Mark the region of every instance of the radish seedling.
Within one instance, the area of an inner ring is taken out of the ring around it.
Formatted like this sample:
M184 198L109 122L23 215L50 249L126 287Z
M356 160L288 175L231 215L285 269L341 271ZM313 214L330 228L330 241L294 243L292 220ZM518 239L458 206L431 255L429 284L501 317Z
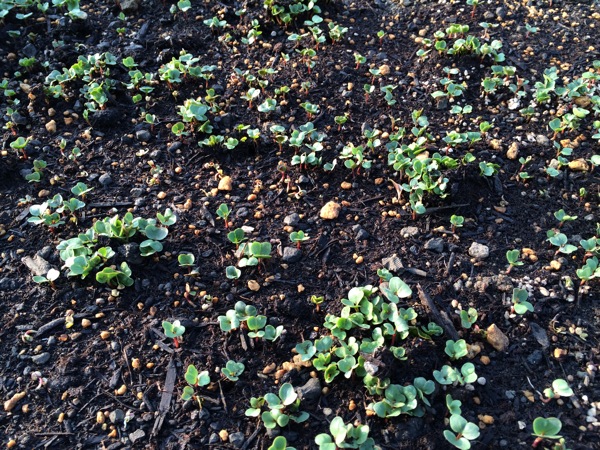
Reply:
M175 348L179 348L179 343L180 343L179 339L184 333L186 329L183 325L181 325L179 320L175 320L173 323L166 321L162 321L162 326L167 337L172 338L175 346Z

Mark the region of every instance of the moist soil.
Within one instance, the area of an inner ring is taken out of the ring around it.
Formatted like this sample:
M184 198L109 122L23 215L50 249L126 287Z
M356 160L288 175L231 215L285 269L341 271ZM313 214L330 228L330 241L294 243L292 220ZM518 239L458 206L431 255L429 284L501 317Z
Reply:
M310 69L297 50L315 47L309 33L297 44L287 36L309 32L306 13L285 27L275 21L259 1L193 1L190 10L170 12L174 3L149 0L132 7L106 1L80 2L87 19L74 21L54 6L20 20L12 9L0 25L2 72L14 94L0 99L4 117L0 166L0 395L4 402L23 392L24 398L0 411L0 441L9 448L165 448L269 448L276 433L266 430L258 418L244 416L251 398L274 392L286 381L300 388L316 376L322 388L300 404L310 419L278 430L297 449L317 448L314 439L336 415L351 423L369 424L371 436L382 449L452 449L442 434L447 426L446 393L462 401L462 415L482 428L473 448L523 448L533 444L532 423L536 417L559 417L568 449L599 449L597 416L600 321L598 280L581 284L576 274L585 253L560 254L547 240L546 232L559 224L552 214L561 209L578 218L559 228L576 244L597 234L599 174L589 163L586 171L565 168L556 179L543 172L556 154L552 140L570 139L575 152L568 159L589 159L598 149L588 117L577 130L555 134L547 124L566 102L556 99L538 107L530 121L518 112L530 102L529 95L516 110L507 89L485 97L479 84L493 63L473 55L418 54L424 40L455 23L465 24L484 42L500 40L507 64L515 67L529 94L546 69L556 66L560 83L575 79L598 59L598 5L588 2L484 2L475 8L462 2L319 2L325 37L329 21L349 29L339 42L320 43ZM377 270L386 266L411 286L413 293L401 306L415 308L420 326L447 316L446 334L432 339L412 337L403 342L408 358L400 362L387 353L379 354L380 374L401 385L432 374L450 361L443 348L452 331L479 348L470 358L480 379L468 386L437 386L422 417L400 416L383 420L367 413L367 405L380 397L368 395L359 378L339 376L327 386L320 371L292 363L296 343L326 335L325 315L339 313L351 287L380 284ZM143 259L117 244L114 264L129 263L134 285L116 290L89 278L67 277L56 244L85 231L97 220L128 212L151 219L168 207L177 215L161 252ZM387 163L386 136L404 126L411 143L412 112L420 110L429 121L427 150L460 158L470 151L478 161L448 171L448 197L428 196L425 214L413 215L405 195L399 199L394 184L403 181ZM346 143L365 144L364 130L381 130L382 145L367 150L371 169L349 170L340 159L332 172L318 166L291 164L295 151L287 142L280 149L269 130L276 123L293 130L309 120L324 134L323 163L332 162ZM109 73L93 74L95 81L117 80L103 107L85 117L84 80L65 83L63 97L49 95L45 81L50 71L72 67L79 57L106 52L118 58ZM237 148L197 145L209 135L198 131L177 138L170 128L181 119L178 108L187 99L204 98L209 87L219 96L208 116L216 134L239 139ZM93 188L75 219L55 228L28 223L29 207L61 194L66 200L77 181ZM276 342L248 338L248 330L221 331L218 320L241 299L286 331ZM225 268L239 261L226 233L243 226L250 240L272 243L271 259L243 269L237 281L225 277ZM159 79L157 70L184 51L199 58L197 65L215 65L210 81L186 76L173 85ZM455 67L468 89L454 102L433 100L445 67ZM135 103L123 59L131 56L143 73L154 73L153 90ZM493 128L474 145L449 148L442 140L448 130L475 129L481 121L489 121ZM195 390L199 403L181 399L189 364L208 371L212 384ZM543 403L541 393L558 378L567 380L575 395ZM510 314L513 288L527 288L534 310L523 315ZM35 284L28 256L43 267L61 269L61 277L52 284ZM243 70L269 82L251 107L241 96L250 88ZM291 230L307 234L298 260L283 258ZM178 348L164 333L161 322L179 320L187 328ZM291 88L273 112L261 113L256 107L283 85ZM237 382L227 380L219 371L230 359L246 365ZM497 350L484 333L494 323L507 338L506 346ZM473 307L479 312L475 327L462 328L458 310ZM523 265L507 272L506 251L520 248ZM38 183L26 181L35 159L48 162ZM522 164L509 151L512 144L523 159L531 155L527 180L517 179ZM336 219L321 218L321 208L331 200L342 208ZM499 165L492 178L480 175L480 160ZM389 106L378 87L393 84L396 103ZM478 259L469 254L473 242L486 246L490 254ZM193 253L194 268L179 267L178 254ZM450 115L452 104L472 105L471 114ZM228 228L215 212L223 202L229 206ZM31 138L23 153L10 147L17 137ZM256 24L262 33L253 44L242 42ZM259 139L246 138L238 123L260 131ZM464 216L464 226L452 232L451 215ZM320 107L311 118L300 104L305 101ZM227 26L210 28L202 21L217 17ZM32 67L22 67L20 59L36 57ZM325 297L318 309L309 301L312 296ZM365 96L364 84L376 85L375 93ZM357 68L354 53L362 54L367 60ZM259 69L275 69L274 74L258 76ZM333 118L344 115L348 120L340 127ZM69 158L74 147L81 149L81 156ZM486 34L480 22L493 25ZM368 69L381 69L376 79Z

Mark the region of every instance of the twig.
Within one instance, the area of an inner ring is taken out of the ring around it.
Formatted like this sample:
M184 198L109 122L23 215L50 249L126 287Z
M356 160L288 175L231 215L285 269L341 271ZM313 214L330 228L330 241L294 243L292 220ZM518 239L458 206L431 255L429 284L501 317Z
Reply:
M417 284L417 288L422 305L427 308L434 317L435 322L439 323L452 340L459 340L459 335L451 321L447 315L444 311L440 312L437 308L433 302L431 298L423 289L420 284Z
M156 419L151 434L152 437L156 437L160 431L162 427L170 406L173 394L174 387L176 379L176 366L173 358L170 358L164 385L159 406L159 414Z
M241 447L240 450L246 450L247 448L256 437L262 429L262 425L259 424L256 428L254 432L250 436L244 443Z

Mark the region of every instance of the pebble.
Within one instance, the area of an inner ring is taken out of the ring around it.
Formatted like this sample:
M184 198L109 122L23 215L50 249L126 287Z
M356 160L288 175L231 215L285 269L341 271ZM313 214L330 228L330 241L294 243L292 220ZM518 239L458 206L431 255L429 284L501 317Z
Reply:
M527 357L527 361L530 366L536 367L543 359L543 355L541 350L535 350Z
M352 184L349 182L347 182L345 181L341 183L341 188L345 190L348 190L352 188Z
M109 415L109 420L114 424L118 424L122 423L125 417L125 414L123 410L119 409L114 409L116 410L111 411Z
M363 228L359 228L356 235L355 240L359 241L366 240L370 238L370 234L365 230Z
M50 360L51 356L49 352L44 352L37 355L33 355L31 359L33 363L38 365L42 365L46 363Z
M405 227L400 230L400 235L404 238L414 237L415 236L419 234L419 230L417 227L411 226L407 226L409 227Z
M296 392L300 398L304 401L310 402L315 401L320 397L322 388L320 382L318 378L310 378L304 385L296 388Z
M512 142L509 147L507 151L506 155L509 160L516 160L518 156L519 152L519 144L516 142Z
M249 280L247 284L247 285L250 290L255 292L259 290L260 288L260 287L259 283L255 280Z
M139 141L144 142L148 142L150 141L152 137L151 133L147 130L140 130L136 131L136 139Z
M283 262L288 263L295 263L299 261L302 257L302 253L301 250L295 247L286 247L283 249L282 260Z
M45 126L46 130L50 133L55 133L56 131L56 122L55 120L51 120L45 124Z
M431 239L425 243L424 247L426 250L430 250L438 253L442 253L444 249L444 240L441 238L433 238Z
M473 242L470 247L469 250L469 255L477 259L484 259L488 257L489 255L489 249L486 245L480 244L476 242Z
M583 172L589 170L589 166L585 159L581 158L569 162L568 166L570 170L575 171Z
M338 218L341 211L341 205L333 201L330 201L321 208L320 213L320 217L325 220L333 220Z
M110 174L106 173L103 173L98 179L99 182L105 187L110 186L108 185L112 184L112 179Z
M135 442L145 437L146 433L142 429L138 429L128 435L130 441L133 444L137 443Z
M509 339L494 323L487 328L487 333L486 338L487 342L491 345L498 351L505 352L509 345Z
M224 176L219 180L218 189L220 191L231 191L232 189L232 180L230 176Z
M240 432L234 432L229 435L229 442L236 448L241 448L244 443L245 439L244 433Z
M300 216L296 213L292 213L292 214L287 215L283 220L284 225L295 227L299 224L300 220Z
M213 445L217 444L220 440L219 436L218 434L213 432L210 436L209 441L209 445Z
M536 143L543 146L548 146L550 143L550 141L548 137L544 135L541 134L536 136Z
M399 272L404 268L403 264L401 260L398 256L394 254L390 257L383 258L382 261L382 266L392 272L398 273Z

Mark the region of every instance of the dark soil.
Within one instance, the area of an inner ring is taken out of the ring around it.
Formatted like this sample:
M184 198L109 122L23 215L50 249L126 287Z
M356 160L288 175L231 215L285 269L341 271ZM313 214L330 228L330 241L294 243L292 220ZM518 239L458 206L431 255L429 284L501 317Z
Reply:
M532 88L548 67L557 67L561 86L590 69L598 54L598 4L586 2L526 2L489 0L475 9L462 2L321 1L324 37L330 20L350 29L340 42L322 42L310 71L287 35L307 33L296 49L315 48L303 15L285 29L272 19L260 1L193 1L189 12L169 13L173 1L145 0L120 21L118 1L80 2L88 18L74 21L53 6L20 21L12 9L0 25L2 71L15 95L0 98L4 129L0 162L0 396L5 402L18 393L27 393L14 407L0 411L0 441L10 448L191 448L268 449L274 438L257 419L244 416L251 398L274 392L283 381L300 388L315 374L313 368L290 365L296 343L326 335L325 314L340 314L341 301L354 286L377 285L384 260L396 254L402 265L396 272L414 291L404 307L414 306L421 326L439 318L418 299L418 284L468 343L479 345L482 351L471 359L481 382L444 389L438 385L422 419L404 415L386 420L367 415L367 404L379 400L366 393L359 379L338 377L323 389L315 401L301 403L310 420L280 430L297 449L316 448L313 437L326 431L333 416L370 425L370 436L384 449L451 449L442 434L447 425L446 393L462 401L462 415L482 428L474 448L523 448L533 444L532 423L536 417L559 417L568 449L597 449L600 420L591 409L600 407L600 390L595 377L600 360L600 291L597 278L581 285L575 271L582 266L584 250L561 256L545 237L558 224L552 213L561 209L578 218L560 228L575 244L597 234L599 182L598 169L565 170L554 179L543 171L556 155L548 123L565 102L554 97L528 121L519 112L532 98L529 93L517 110L509 108L512 95L506 88L486 99L479 85L493 63L477 56L451 57L432 51L424 60L417 55L422 40L454 23L469 24L471 34L502 42L506 60ZM401 181L389 165L384 144L367 152L373 168L349 171L339 159L333 171L290 164L295 150L286 143L280 150L269 129L276 123L295 129L310 119L300 103L318 104L314 127L324 134L323 163L332 162L346 143L365 144L363 129L376 129L389 134L399 127L407 128L406 144L411 143L412 112L419 109L429 120L427 151L445 153L444 131L476 129L487 119L493 127L480 142L455 148L448 155L459 158L471 151L478 161L447 172L449 197L426 197L427 212L414 218L405 196L399 202L392 182ZM178 215L159 256L128 258L118 251L114 264L127 260L135 285L116 291L89 278L66 277L66 268L54 285L36 284L23 258L38 255L56 269L63 266L55 245L88 229L95 220L127 212L149 219L169 207ZM79 55L113 53L119 63L95 75L97 81L117 80L104 108L84 118L83 80L65 83L63 98L46 94L45 76L76 64ZM228 151L224 146L198 147L202 132L178 138L170 131L185 100L205 96L207 87L214 89L221 112L208 112L215 134L242 140L246 132L234 129L240 123L260 130L261 136ZM420 376L430 379L449 360L444 349L448 334L429 340L410 337L405 344L408 360L401 362L382 354L383 371L392 383L405 384ZM238 262L217 209L224 202L231 208L229 228L248 227L247 238L273 244L272 258L257 267L244 268L238 281L225 278L225 268ZM54 229L28 223L28 207L61 194L66 200L77 181L92 187L78 218ZM275 342L253 341L244 330L222 333L217 319L241 299L287 331ZM158 78L158 69L184 50L199 59L198 65L217 65L209 81L187 77L172 87ZM430 96L452 65L469 87L456 103L472 105L474 112L459 118ZM588 159L599 150L589 115L576 131L566 131L554 140L569 139L577 146L569 160ZM142 72L154 74L153 91L136 104L122 58L132 56ZM212 384L196 390L204 405L180 399L189 363L210 373ZM268 67L277 70L251 109L241 96L251 87L235 69L255 74ZM308 234L299 262L285 263L281 258L292 228ZM544 403L540 393L557 378L567 379L575 395ZM510 316L512 288L528 288L534 312ZM273 113L258 113L257 106L284 84L291 90ZM187 329L178 348L163 334L162 321L179 319ZM494 323L510 340L504 352L491 347L482 331ZM225 381L219 372L229 359L246 364L238 382ZM507 274L506 250L525 248L534 254ZM521 164L506 152L512 143L519 144L519 157L532 157L525 183L517 178ZM39 183L28 183L23 176L40 158L48 162ZM458 309L477 309L477 328L462 329ZM343 207L337 220L322 220L319 210L331 200ZM198 275L178 266L177 254L194 253ZM474 241L489 247L489 257L477 261L468 252ZM498 163L498 175L488 178L479 175L479 161ZM396 105L388 106L378 86L393 84ZM255 20L263 33L253 45L243 44ZM216 16L229 24L212 32L202 21ZM24 154L9 147L18 136L31 139ZM450 215L464 215L466 225L451 233ZM385 65L390 72L373 82L367 70ZM216 189L225 175L232 179L231 191ZM297 212L299 224L287 228L283 218ZM319 310L309 301L312 295L326 297ZM21 67L18 60L35 55L32 68ZM362 86L373 83L377 90L366 99ZM339 128L333 117L346 114L349 120ZM484 37L480 22L497 25ZM366 57L366 63L356 69L355 52ZM79 158L68 159L74 146L82 149ZM147 112L156 117L154 126L143 120ZM160 166L162 172L153 180L151 167ZM12 107L19 115L5 116ZM528 33L526 23L539 29Z

